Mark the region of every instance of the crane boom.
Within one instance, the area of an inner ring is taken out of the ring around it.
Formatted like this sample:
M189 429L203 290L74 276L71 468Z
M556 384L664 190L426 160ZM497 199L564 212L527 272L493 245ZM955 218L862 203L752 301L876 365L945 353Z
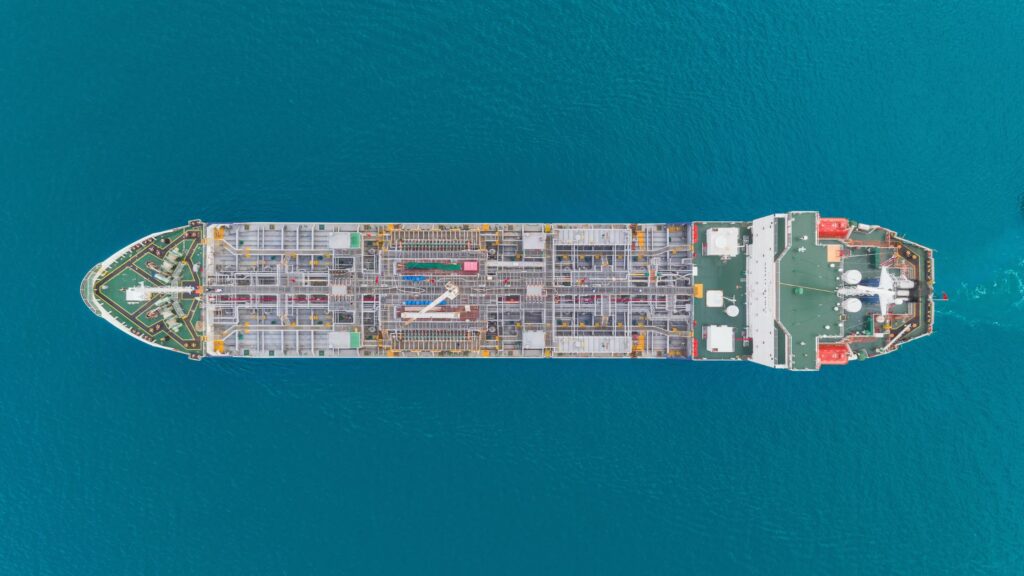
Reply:
M405 324L407 325L419 319L424 315L439 305L446 300L452 300L458 296L459 292L458 286L452 282L449 282L445 285L446 291L422 309L416 312L406 320Z

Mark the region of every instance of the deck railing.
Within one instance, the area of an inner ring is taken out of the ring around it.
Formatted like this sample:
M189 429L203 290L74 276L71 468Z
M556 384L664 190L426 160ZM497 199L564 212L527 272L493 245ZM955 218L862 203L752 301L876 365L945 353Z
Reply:
M81 283L80 288L80 294L83 301L94 314L98 316L102 316L101 311L91 292L93 286L93 282L102 265L97 264L86 274Z

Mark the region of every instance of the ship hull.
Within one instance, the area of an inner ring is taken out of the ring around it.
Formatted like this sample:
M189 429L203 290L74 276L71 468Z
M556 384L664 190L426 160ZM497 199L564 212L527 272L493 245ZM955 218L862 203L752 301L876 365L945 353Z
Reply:
M822 219L814 212L795 212L746 221L707 221L643 224L464 223L292 223L270 222L204 223L199 221L143 238L94 267L82 282L82 295L91 310L141 341L199 358L209 356L248 358L603 358L750 360L772 367L807 370L891 352L902 343L931 332L932 252L879 227L858 226L842 219ZM854 312L844 307L844 285L839 275L854 268L869 280L880 275L908 286L891 310ZM862 330L870 319L872 333Z

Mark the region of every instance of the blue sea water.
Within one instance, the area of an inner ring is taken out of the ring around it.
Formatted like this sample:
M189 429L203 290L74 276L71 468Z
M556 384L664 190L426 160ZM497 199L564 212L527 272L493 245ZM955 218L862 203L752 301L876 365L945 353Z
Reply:
M178 2L7 0L0 2L0 186L4 291L0 396L0 574L1024 574L1024 205L1024 5L1019 2L589 1ZM746 364L618 361L190 361L134 342L90 314L79 300L78 281L89 267L135 238L198 218L207 220L466 221L655 221L752 217L797 208L890 226L937 250L937 286L951 297L939 309L935 334L885 358L812 374L784 373Z

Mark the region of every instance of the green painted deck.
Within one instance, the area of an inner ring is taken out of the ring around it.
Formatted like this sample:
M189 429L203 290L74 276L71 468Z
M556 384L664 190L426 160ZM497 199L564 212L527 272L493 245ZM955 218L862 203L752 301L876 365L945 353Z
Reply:
M816 345L818 337L837 337L841 336L840 313L835 309L839 303L837 292L839 271L828 264L826 246L817 244L817 215L811 212L792 213L789 248L779 262L779 320L789 335L789 348L792 360L792 368L798 370L812 370L817 368L817 352Z
M96 302L118 322L138 336L175 351L191 355L202 354L202 313L200 300L191 296L182 297L180 302L185 315L179 319L180 325L174 330L169 329L158 313L152 319L146 315L151 311L156 298L147 302L129 303L126 299L126 289L144 283L148 286L167 286L168 284L155 278L152 271L147 266L148 262L159 266L164 255L174 247L178 247L187 263L182 274L181 285L198 286L201 282L198 272L203 264L202 240L204 231L200 222L188 226L175 229L143 241L127 250L98 275L92 287Z
M694 283L703 285L704 297L694 299L694 319L695 323L694 338L697 345L697 359L714 359L725 360L749 357L752 352L752 345L750 341L743 338L746 322L746 258L742 248L739 255L727 259L717 256L705 256L705 230L710 227L740 227L741 244L744 237L750 238L750 222L697 222L698 232L698 241L695 245L693 259L696 269ZM736 340L733 353L711 352L707 347L702 328L714 325L722 325L734 327ZM711 290L721 290L726 300L722 308L707 307L707 293ZM740 308L740 314L734 318L727 316L724 308L733 302Z

